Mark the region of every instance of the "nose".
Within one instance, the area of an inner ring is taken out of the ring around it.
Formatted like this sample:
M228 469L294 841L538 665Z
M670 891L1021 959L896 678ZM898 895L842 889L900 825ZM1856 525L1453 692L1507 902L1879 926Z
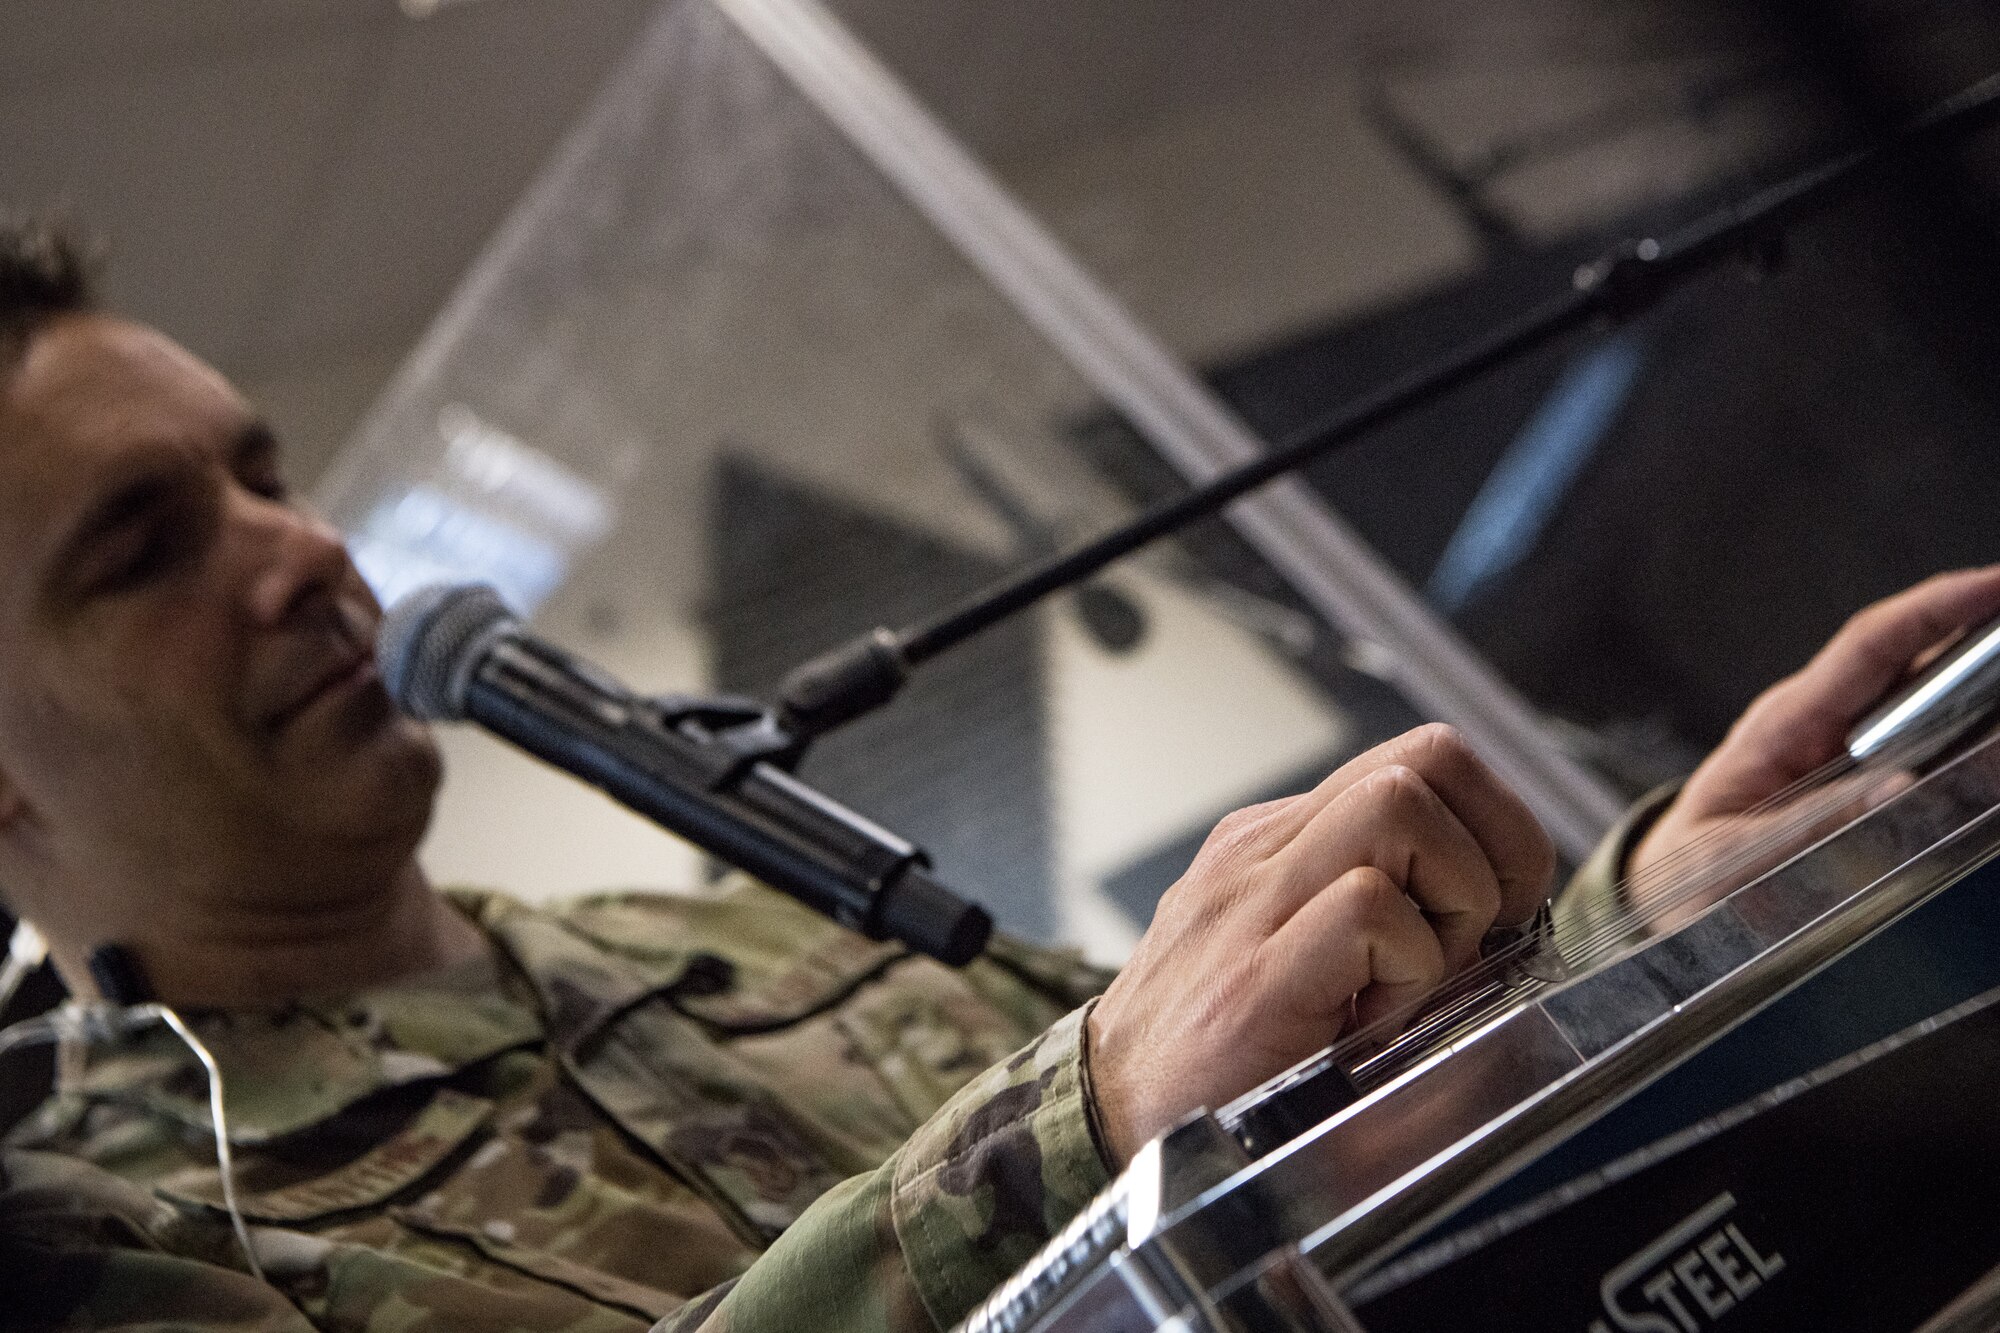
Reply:
M236 496L236 522L247 523L254 560L249 583L248 608L255 625L274 628L303 611L334 605L335 595L351 575L352 566L339 532L317 515L285 503L247 494Z

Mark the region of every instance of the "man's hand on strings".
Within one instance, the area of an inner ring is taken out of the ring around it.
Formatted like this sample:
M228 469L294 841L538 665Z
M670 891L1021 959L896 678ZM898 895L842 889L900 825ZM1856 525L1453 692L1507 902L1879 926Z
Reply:
M1312 792L1235 812L1213 830L1185 876L1166 894L1133 957L1093 1012L1090 1027L1090 1068L1107 1145L1120 1161L1196 1108L1219 1106L1322 1049L1349 1026L1397 1010L1474 960L1490 926L1527 922L1545 899L1554 864L1552 845L1530 812L1447 726L1426 726L1378 747L1339 769Z
M1803 669L1768 689L1752 704L1627 859L1628 895L1660 898L1669 879L1698 879L1715 867L1728 864L1728 874L1715 874L1686 900L1682 914L1709 904L1783 854L1774 848L1763 863L1729 864L1730 851L1756 836L1766 822L1792 818L1793 801L1758 809L1844 753L1847 735L1862 717L1968 628L2000 613L2000 566L1941 574L1858 612ZM1827 823L1859 813L1888 790L1879 779L1855 791L1851 801L1826 800Z

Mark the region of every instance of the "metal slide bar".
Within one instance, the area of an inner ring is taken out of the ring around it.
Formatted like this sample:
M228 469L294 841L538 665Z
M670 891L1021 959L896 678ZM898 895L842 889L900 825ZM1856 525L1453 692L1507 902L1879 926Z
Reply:
M1268 446L1155 337L816 0L710 0L849 140L1189 482L1197 484L1266 452ZM1624 802L1609 786L1559 748L1533 710L1304 482L1281 478L1226 510L1228 520L1310 605L1345 635L1387 650L1397 686L1421 713L1458 727L1496 773L1523 797L1567 859L1581 861L1620 814Z

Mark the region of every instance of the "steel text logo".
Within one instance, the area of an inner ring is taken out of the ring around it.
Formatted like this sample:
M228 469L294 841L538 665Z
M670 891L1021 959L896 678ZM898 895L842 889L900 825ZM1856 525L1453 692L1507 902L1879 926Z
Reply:
M1737 1204L1733 1195L1725 1191L1606 1274L1598 1286L1606 1319L1593 1319L1588 1333L1700 1333L1714 1326L1786 1267L1784 1258L1775 1252L1764 1254L1754 1247L1735 1223L1726 1220Z

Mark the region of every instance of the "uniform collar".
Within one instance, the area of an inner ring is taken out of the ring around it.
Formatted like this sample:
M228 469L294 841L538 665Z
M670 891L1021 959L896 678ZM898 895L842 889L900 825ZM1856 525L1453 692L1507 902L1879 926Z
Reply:
M546 1030L532 990L515 977L497 949L477 959L326 1001L296 1002L271 1010L186 1010L182 1016L210 1050L222 1072L231 1139L247 1145L265 1142L318 1123L381 1091L443 1079L504 1051L538 1043ZM69 1048L60 1062L59 1092L139 1107L208 1132L210 1125L205 1077L189 1051L172 1033L156 1027L126 1040ZM478 922L481 896L468 894L453 900Z
M739 877L722 894L690 898L645 894L607 894L546 912L497 893L453 889L446 895L495 945L486 957L328 1002L296 1003L274 1011L188 1011L183 1015L215 1056L223 1075L231 1139L248 1146L306 1129L384 1090L443 1080L507 1050L547 1042L573 1058L614 1020L653 996L668 993L677 1009L714 1031L751 1032L783 1026L817 1010L904 954L902 947L856 936L770 890ZM129 1040L66 1051L61 1092L137 1106L210 1132L206 1085L199 1064L171 1033L155 1029Z

